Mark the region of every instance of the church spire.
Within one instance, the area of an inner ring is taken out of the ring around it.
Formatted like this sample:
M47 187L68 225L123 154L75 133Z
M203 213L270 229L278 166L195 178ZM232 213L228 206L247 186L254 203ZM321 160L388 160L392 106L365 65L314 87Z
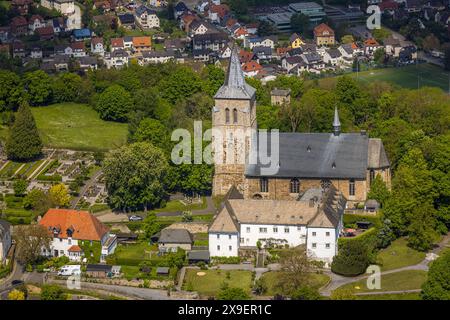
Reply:
M333 132L335 136L339 136L341 129L341 125L340 123L338 111L337 107L335 107L334 117L333 126Z
M246 83L243 71L241 65L237 48L237 46L233 46L227 73L224 84L219 89L214 98L219 99L236 99L251 100L255 98L256 90L252 87Z

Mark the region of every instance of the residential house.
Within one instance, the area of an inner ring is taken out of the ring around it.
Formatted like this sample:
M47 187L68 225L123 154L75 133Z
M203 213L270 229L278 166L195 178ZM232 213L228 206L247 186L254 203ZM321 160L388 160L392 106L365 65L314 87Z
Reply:
M128 52L123 49L116 49L107 55L105 53L105 63L108 69L111 68L116 68L118 69L123 67L124 66L128 65L129 61L129 56Z
M215 4L210 4L208 12L208 16L209 20L215 23L219 24L226 19L230 12L228 5L222 4L217 5Z
M189 252L192 248L193 242L193 236L188 230L184 229L173 229L167 228L162 230L158 242L158 246L159 252L163 253L172 252L177 252L179 248Z
M55 10L67 16L75 13L75 5L74 0L41 0L41 6L42 6L50 10L54 9Z
M253 51L253 53L259 61L264 60L271 60L273 57L272 50L273 49L269 47L257 46L259 47L254 47L252 51Z
M84 71L91 70L95 70L99 67L98 66L97 58L92 56L85 56L78 59L80 69Z
M124 43L124 39L122 38L111 38L111 40L110 51L112 52L119 49L121 50L125 49Z
M184 2L180 1L175 5L173 9L174 11L174 15L175 19L177 19L186 12L190 11L189 10L187 6L186 6Z
M70 44L70 48L72 49L72 56L76 58L87 56L86 55L85 45L84 41L78 41Z
M15 40L12 44L13 57L15 58L18 57L22 58L26 56L25 44L21 41L19 40Z
M42 59L43 57L43 53L42 49L38 46L34 46L30 51L30 57L33 59Z
M244 40L249 34L247 30L244 26L240 26L235 30L233 32L233 36L235 39L239 39Z
M364 54L367 56L372 56L375 51L380 48L382 48L382 46L373 38L371 38L364 41Z
M131 36L124 36L123 39L123 46L125 50L132 50L133 48L133 37Z
M93 37L91 41L91 52L98 55L103 56L105 51L105 50L102 37Z
M52 26L43 26L45 27L41 27L35 30L36 34L39 36L40 40L52 40L54 37L54 30Z
M188 30L190 36L197 35L205 34L212 31L213 30L213 26L212 25L201 20L195 20L190 23Z
M189 32L191 23L198 19L200 19L194 14L188 13L184 13L180 18L179 26L181 30L184 30L185 32Z
M52 63L52 70L56 71L57 72L61 72L68 71L69 69L70 57L67 55L55 55L54 59Z
M142 28L144 29L148 29L159 28L160 26L160 22L159 18L156 14L156 11L152 10L147 7L143 5L142 5L135 9L135 20L138 25Z
M2 265L6 263L6 259L9 251L11 247L12 243L11 231L11 227L10 223L4 220L0 220L0 265Z
M146 50L151 50L151 37L147 36L141 36L137 37L133 37L133 48L134 52L138 52L139 53Z
M112 265L102 264L88 264L86 267L86 274L88 277L97 278L103 278L112 277L113 273L112 272L113 267Z
M55 34L58 34L64 31L65 31L66 27L65 21L63 17L59 17L57 18L53 18L51 22L51 27L52 25Z
M186 48L186 41L182 41L184 40L178 38L174 39L168 39L164 40L164 48L167 50L171 50L180 52L184 52Z
M242 65L242 69L246 77L253 77L257 75L263 68L257 61L252 60L252 61L247 62Z
M221 33L208 33L201 35L194 35L192 39L193 43L193 50L205 49L209 49L215 52L218 52L228 44L228 37L226 34L219 32Z
M307 254L311 259L323 261L329 265L334 257L338 252L338 241L343 229L343 217L346 201L340 192L332 186L327 189L315 188L308 189L297 201L282 200L246 199L242 197L230 197L226 199L224 204L208 229L209 239L209 251L211 256L221 256L225 257L238 256L241 247L256 249L258 243L269 246L277 245L293 247L305 245L307 250Z
M291 96L291 90L289 89L284 89L274 88L271 92L271 104L274 105L281 105L285 104L289 105L290 104Z
M133 14L129 13L123 13L125 14L120 14L116 17L118 17L118 25L127 29L134 29L135 27L135 17Z
M303 60L306 65L306 71L313 73L320 74L321 70L325 69L325 64L322 58L319 54L315 53L305 53L300 56Z
M199 61L206 62L210 61L211 56L213 53L214 52L210 49L207 48L203 49L193 49L193 52L192 50L194 60Z
M340 65L342 55L338 49L333 48L331 49L326 50L323 56L323 61L327 64L332 66L336 66Z
M252 49L259 46L264 47L269 47L275 50L275 46L277 42L278 41L276 36L267 36L265 37L246 37L244 40L244 47L251 49Z
M353 47L351 43L346 43L348 44L343 44L338 47L338 49L340 52L343 58L348 59L353 59L354 55L354 52Z
M23 16L28 15L30 7L33 4L33 0L12 0L10 4L11 5L11 9L16 9L19 14Z
M73 37L75 41L81 41L91 39L91 31L87 28L84 28L80 29L74 29L72 33L73 33Z
M23 36L27 34L28 32L28 23L25 17L21 16L17 16L13 18L10 24L12 34L16 36Z
M322 23L315 27L313 32L314 34L314 39L317 46L323 46L323 45L327 46L334 45L335 43L335 35L334 30L324 23Z
M219 54L219 58L223 59L227 59L231 57L232 50L228 45L226 46L221 50Z
M165 50L163 51L144 51L142 52L142 56L139 60L138 63L141 65L153 64L166 63L175 59L175 55L173 51Z
M42 247L42 255L52 257L67 256L70 260L81 261L84 254L83 247L89 247L91 252L97 250L100 257L100 261L105 261L106 256L114 253L117 243L115 235L111 235L108 228L104 225L94 216L86 211L81 211L65 209L50 209L38 223L47 229L53 238L49 248Z
M288 72L289 74L291 70L299 64L302 63L304 63L304 60L299 56L286 56L281 59L282 64L282 68Z
M37 29L45 26L45 20L39 15L32 15L29 20L28 24L28 28L33 32Z
M296 33L294 33L290 36L289 41L291 48L300 48L301 45L305 44L304 40L302 40L302 38Z
M241 64L247 63L248 62L254 59L255 57L254 53L250 51L247 51L243 49L242 48L239 52L239 60Z

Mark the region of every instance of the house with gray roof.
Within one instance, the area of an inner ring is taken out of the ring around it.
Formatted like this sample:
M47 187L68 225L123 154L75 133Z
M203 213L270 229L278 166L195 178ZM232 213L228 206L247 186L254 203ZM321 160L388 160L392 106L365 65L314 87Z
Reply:
M158 240L158 247L159 251L163 253L170 252L176 252L180 248L184 249L184 250L188 251L192 249L193 240L193 236L188 230L184 229L175 229L167 228L162 230Z

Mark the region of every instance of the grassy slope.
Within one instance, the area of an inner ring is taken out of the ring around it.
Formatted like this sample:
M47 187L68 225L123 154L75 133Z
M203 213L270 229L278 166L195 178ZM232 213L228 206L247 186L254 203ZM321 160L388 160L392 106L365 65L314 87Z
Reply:
M127 125L119 123L103 121L93 109L83 104L65 103L63 104L56 104L44 107L32 108L32 112L35 118L37 126L39 130L45 145L50 147L65 148L80 150L107 150L116 148L126 142L127 130Z
M420 289L422 285L425 281L427 276L427 272L422 270L405 270L407 271L402 271L384 275L381 276L381 289L371 290L367 288L367 280L365 279L344 285L338 289L349 289L356 293L359 292L384 291L396 291L407 290Z
M249 271L230 270L230 279L226 279L227 271L223 270L220 271L216 270L208 270L188 269L185 276L184 288L186 288L188 284L192 284L192 289L202 295L209 296L213 296L217 294L223 282L226 281L229 285L229 287L238 287L243 289L250 294L251 284L251 272ZM196 272L205 272L206 276L198 276Z
M381 250L378 255L378 258L382 264L381 267L382 271L390 270L419 263L424 259L426 254L422 252L417 251L407 246L407 242L405 238L401 238L394 241L390 246L385 249Z

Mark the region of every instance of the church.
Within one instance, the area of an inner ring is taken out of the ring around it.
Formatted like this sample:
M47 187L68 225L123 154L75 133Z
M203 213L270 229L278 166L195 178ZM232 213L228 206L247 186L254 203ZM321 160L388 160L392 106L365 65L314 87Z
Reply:
M308 256L329 264L338 251L338 239L342 235L344 209L365 203L372 180L379 174L390 188L390 165L381 140L369 138L365 132L355 133L342 133L338 112L335 108L333 123L330 123L330 133L279 133L277 147L277 170L272 174L267 174L266 162L259 161L260 147L251 146L256 136L247 134L242 137L242 132L257 131L256 108L256 90L245 82L237 51L233 49L225 81L214 97L215 105L212 109L214 167L213 196L224 196L223 205L215 216L208 231L210 256L228 257L241 255L248 250L254 250L259 246L291 246L306 245ZM268 155L272 150L271 137L268 141ZM250 161L253 152L257 154L256 161Z
M214 97L215 103L212 114L212 128L228 139L220 151L223 161L216 162L213 183L213 196L225 195L233 185L243 194L245 199L296 200L309 188L319 188L332 185L347 199L347 206L352 207L365 202L372 180L379 174L389 188L391 179L390 166L382 141L375 138L369 138L365 131L357 133L342 133L338 111L335 109L334 120L330 125L330 133L279 133L278 173L271 175L264 175L263 171L264 165L257 163L253 165L239 159L249 159L249 137L242 139L234 139L242 130L257 129L256 110L256 90L245 82L237 52L233 49L225 81ZM234 162L229 162L229 149L224 146L233 143Z

